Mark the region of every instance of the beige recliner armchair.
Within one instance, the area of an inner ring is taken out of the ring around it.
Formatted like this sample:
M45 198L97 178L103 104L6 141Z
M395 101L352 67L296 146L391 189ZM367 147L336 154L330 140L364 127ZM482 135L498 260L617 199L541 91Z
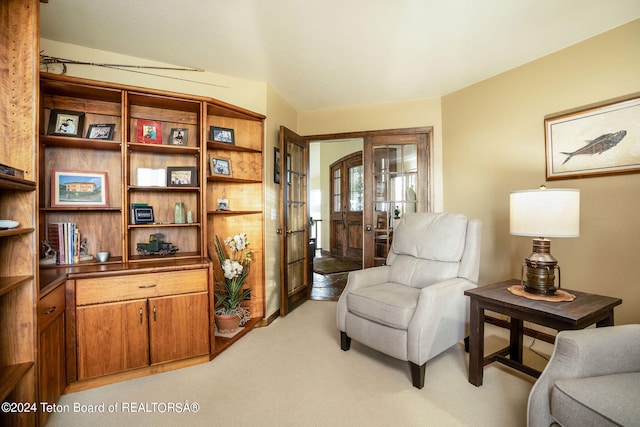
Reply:
M553 354L544 370L534 385L529 395L527 426L532 427L544 427L559 425L567 427L580 426L640 426L640 324L625 325L577 330L560 331L556 337Z
M464 291L477 286L479 271L481 225L480 220L469 220L461 214L443 213L415 213L406 215L396 226L391 250L387 258L386 265L350 272L347 284L337 304L337 326L341 333L341 348L348 351L352 339L397 359L409 361L413 385L421 389L424 385L426 362L435 356L464 339L467 334L469 310Z

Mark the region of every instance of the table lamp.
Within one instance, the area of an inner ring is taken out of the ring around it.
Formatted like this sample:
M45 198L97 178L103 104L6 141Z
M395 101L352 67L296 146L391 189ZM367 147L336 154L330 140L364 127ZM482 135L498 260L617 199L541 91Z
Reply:
M532 253L523 261L521 273L521 280L526 292L538 295L554 295L556 291L555 284L555 270L558 269L558 288L561 287L560 269L556 259L550 253L550 237L579 237L580 189L549 189L541 185L540 189L515 191L510 193L510 233L515 236L534 236ZM524 281L524 271L526 265L526 281Z

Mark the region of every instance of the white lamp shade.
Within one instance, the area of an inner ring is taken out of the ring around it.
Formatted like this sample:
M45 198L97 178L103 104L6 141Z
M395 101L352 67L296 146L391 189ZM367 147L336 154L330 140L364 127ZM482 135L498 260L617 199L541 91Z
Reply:
M514 191L510 193L510 231L511 235L542 237L579 237L580 189L543 189Z

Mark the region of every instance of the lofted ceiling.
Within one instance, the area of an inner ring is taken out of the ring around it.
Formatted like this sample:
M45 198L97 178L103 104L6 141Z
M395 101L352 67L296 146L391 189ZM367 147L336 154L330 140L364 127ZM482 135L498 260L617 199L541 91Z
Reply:
M41 4L41 37L47 39L230 76L267 83L298 111L442 96L569 46L640 17L640 0L108 0L50 0Z

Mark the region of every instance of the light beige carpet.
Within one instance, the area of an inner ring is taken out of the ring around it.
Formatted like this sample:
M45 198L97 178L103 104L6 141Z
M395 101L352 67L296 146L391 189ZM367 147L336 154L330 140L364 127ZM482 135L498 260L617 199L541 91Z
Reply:
M288 316L276 320L270 326L254 330L209 363L63 396L58 404L69 412L53 414L49 426L319 426L526 426L526 407L528 395L534 379L497 363L485 367L483 387L475 387L467 382L468 357L461 343L427 363L425 386L421 391L412 387L407 363L393 359L365 347L354 341L349 352L340 351L339 334L335 325L336 302L308 301ZM486 324L486 352L492 352L507 344L508 331ZM525 362L541 368L547 361L525 349ZM548 356L552 346L538 341L533 348ZM106 413L89 413L90 405L102 405ZM179 412L175 409L186 403L198 412ZM525 347L533 341L525 337Z

